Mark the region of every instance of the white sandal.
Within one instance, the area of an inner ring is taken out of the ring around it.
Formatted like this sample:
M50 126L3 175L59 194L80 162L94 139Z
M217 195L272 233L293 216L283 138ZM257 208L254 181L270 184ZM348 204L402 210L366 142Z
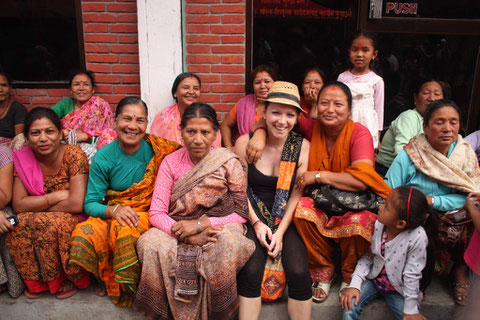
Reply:
M342 281L341 285L340 286L339 292L338 293L340 299L341 297L342 291L349 286L349 284L345 282Z
M318 303L320 303L326 300L328 296L332 285L335 279L335 275L333 275L331 279L327 282L313 282L312 285L312 289L321 289L325 294L325 296L320 298L321 297L315 297L312 293L312 301Z

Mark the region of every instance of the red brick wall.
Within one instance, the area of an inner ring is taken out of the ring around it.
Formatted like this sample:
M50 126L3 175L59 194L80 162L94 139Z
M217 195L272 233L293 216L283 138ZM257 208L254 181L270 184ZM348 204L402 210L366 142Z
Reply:
M137 23L137 13L136 0L81 0L85 57L87 68L95 73L97 85L96 92L113 106L127 94L140 95L140 90ZM14 94L17 100L25 104L28 109L39 106L51 107L62 98L70 96L70 89L14 89Z
M202 101L211 104L215 109L223 114L231 108L238 99L242 97L245 91L245 52L246 0L185 0L186 46L186 62L188 71L197 73L202 81Z

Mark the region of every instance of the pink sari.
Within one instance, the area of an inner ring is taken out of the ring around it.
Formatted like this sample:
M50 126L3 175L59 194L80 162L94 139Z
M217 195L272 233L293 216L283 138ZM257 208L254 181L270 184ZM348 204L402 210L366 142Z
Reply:
M98 137L97 144L97 150L108 144L116 139L116 133L114 129L114 115L108 102L96 96L92 96L89 100L80 107L76 109L62 118L62 128L70 130L79 130L92 136L93 137Z
M240 99L237 103L237 124L238 132L239 136L250 133L252 126L255 122L256 114L256 98L254 94L248 94Z

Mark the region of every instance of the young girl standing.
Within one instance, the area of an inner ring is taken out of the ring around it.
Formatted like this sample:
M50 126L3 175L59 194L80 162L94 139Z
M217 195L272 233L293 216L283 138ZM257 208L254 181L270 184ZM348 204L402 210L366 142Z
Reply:
M383 128L384 108L384 84L383 79L374 72L370 70L370 65L377 56L378 52L375 48L375 45L373 37L363 32L361 32L354 36L349 48L349 57L352 64L353 68L342 73L338 76L338 81L343 82L348 85L352 93L353 98L352 111L351 117L355 122L359 122L368 128L373 138L374 147L378 149L379 139L379 135Z
M360 314L364 306L371 302L379 295L383 296L398 320L427 320L419 313L419 303L423 297L420 288L420 280L427 261L427 248L428 240L427 235L422 225L425 221L428 208L428 201L422 192L412 187L400 187L395 189L389 194L385 204L380 207L371 243L371 253L365 255L359 259L350 284L341 294L341 303L343 310L342 319L360 319Z

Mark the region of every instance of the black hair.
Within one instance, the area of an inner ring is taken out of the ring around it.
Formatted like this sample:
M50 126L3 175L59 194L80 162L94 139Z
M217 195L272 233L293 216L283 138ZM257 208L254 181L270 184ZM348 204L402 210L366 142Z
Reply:
M265 64L262 64L257 66L252 70L251 75L252 86L253 88L253 83L256 75L260 72L264 72L268 73L273 80L274 82L278 80L278 76L274 69L270 66Z
M199 84L201 88L201 81L199 77L199 76L194 73L190 72L183 72L176 77L173 83L171 91L172 97L177 101L179 100L175 97L175 93L177 90L179 85L184 79L192 77L196 79L199 83Z
M413 89L413 93L416 95L418 95L423 85L429 82L436 82L441 88L443 97L445 97L445 87L443 83L441 81L431 78L420 77L414 82Z
M317 72L320 76L321 77L323 82L325 83L326 81L326 76L324 71L318 67L315 66L315 67L308 68L303 72L302 77L302 86L305 79L308 74L308 73L313 72Z
M351 110L353 101L352 94L349 88L345 83L337 81L333 81L326 84L325 84L319 92L317 99L317 105L318 103L321 95L323 91L330 87L337 87L341 89L347 97L347 101L349 110Z
M12 80L13 82L11 75L5 72L0 72L0 76L2 76L6 78L9 86L12 86Z
M216 112L210 105L203 103L199 102L195 102L188 106L185 110L181 120L180 127L182 130L186 127L187 123L190 119L197 118L204 118L210 121L215 132L219 130L220 125L218 121Z
M23 133L27 139L28 137L29 130L33 123L35 121L42 118L46 118L51 121L56 128L61 132L62 126L61 121L58 115L52 110L48 108L42 107L36 107L28 112L26 115L24 125L24 129Z
M428 127L429 123L430 120L433 115L434 112L444 107L451 107L455 109L459 117L460 122L461 121L460 116L460 111L458 107L454 101L445 99L439 99L441 100L436 100L432 102L428 105L426 110L424 114L423 121L424 125Z
M92 85L92 88L95 87L96 83L95 82L94 74L92 71L86 70L75 70L71 75L69 82L69 87L71 87L73 82L73 80L77 75L82 74L86 74L89 79Z
M405 220L407 224L406 229L413 229L423 224L426 218L427 213L429 209L428 202L424 194L419 190L412 187L402 186L395 189L397 197L395 203L398 215L398 219Z
M370 40L372 44L374 50L376 50L377 46L376 45L376 37L374 34L361 30L352 35L349 42L349 48L350 48L354 40L362 36L363 36Z
M141 105L143 108L146 115L148 116L148 109L147 105L144 101L137 97L129 96L127 96L120 100L118 104L115 112L115 116L116 118L122 113L124 108L128 105Z

